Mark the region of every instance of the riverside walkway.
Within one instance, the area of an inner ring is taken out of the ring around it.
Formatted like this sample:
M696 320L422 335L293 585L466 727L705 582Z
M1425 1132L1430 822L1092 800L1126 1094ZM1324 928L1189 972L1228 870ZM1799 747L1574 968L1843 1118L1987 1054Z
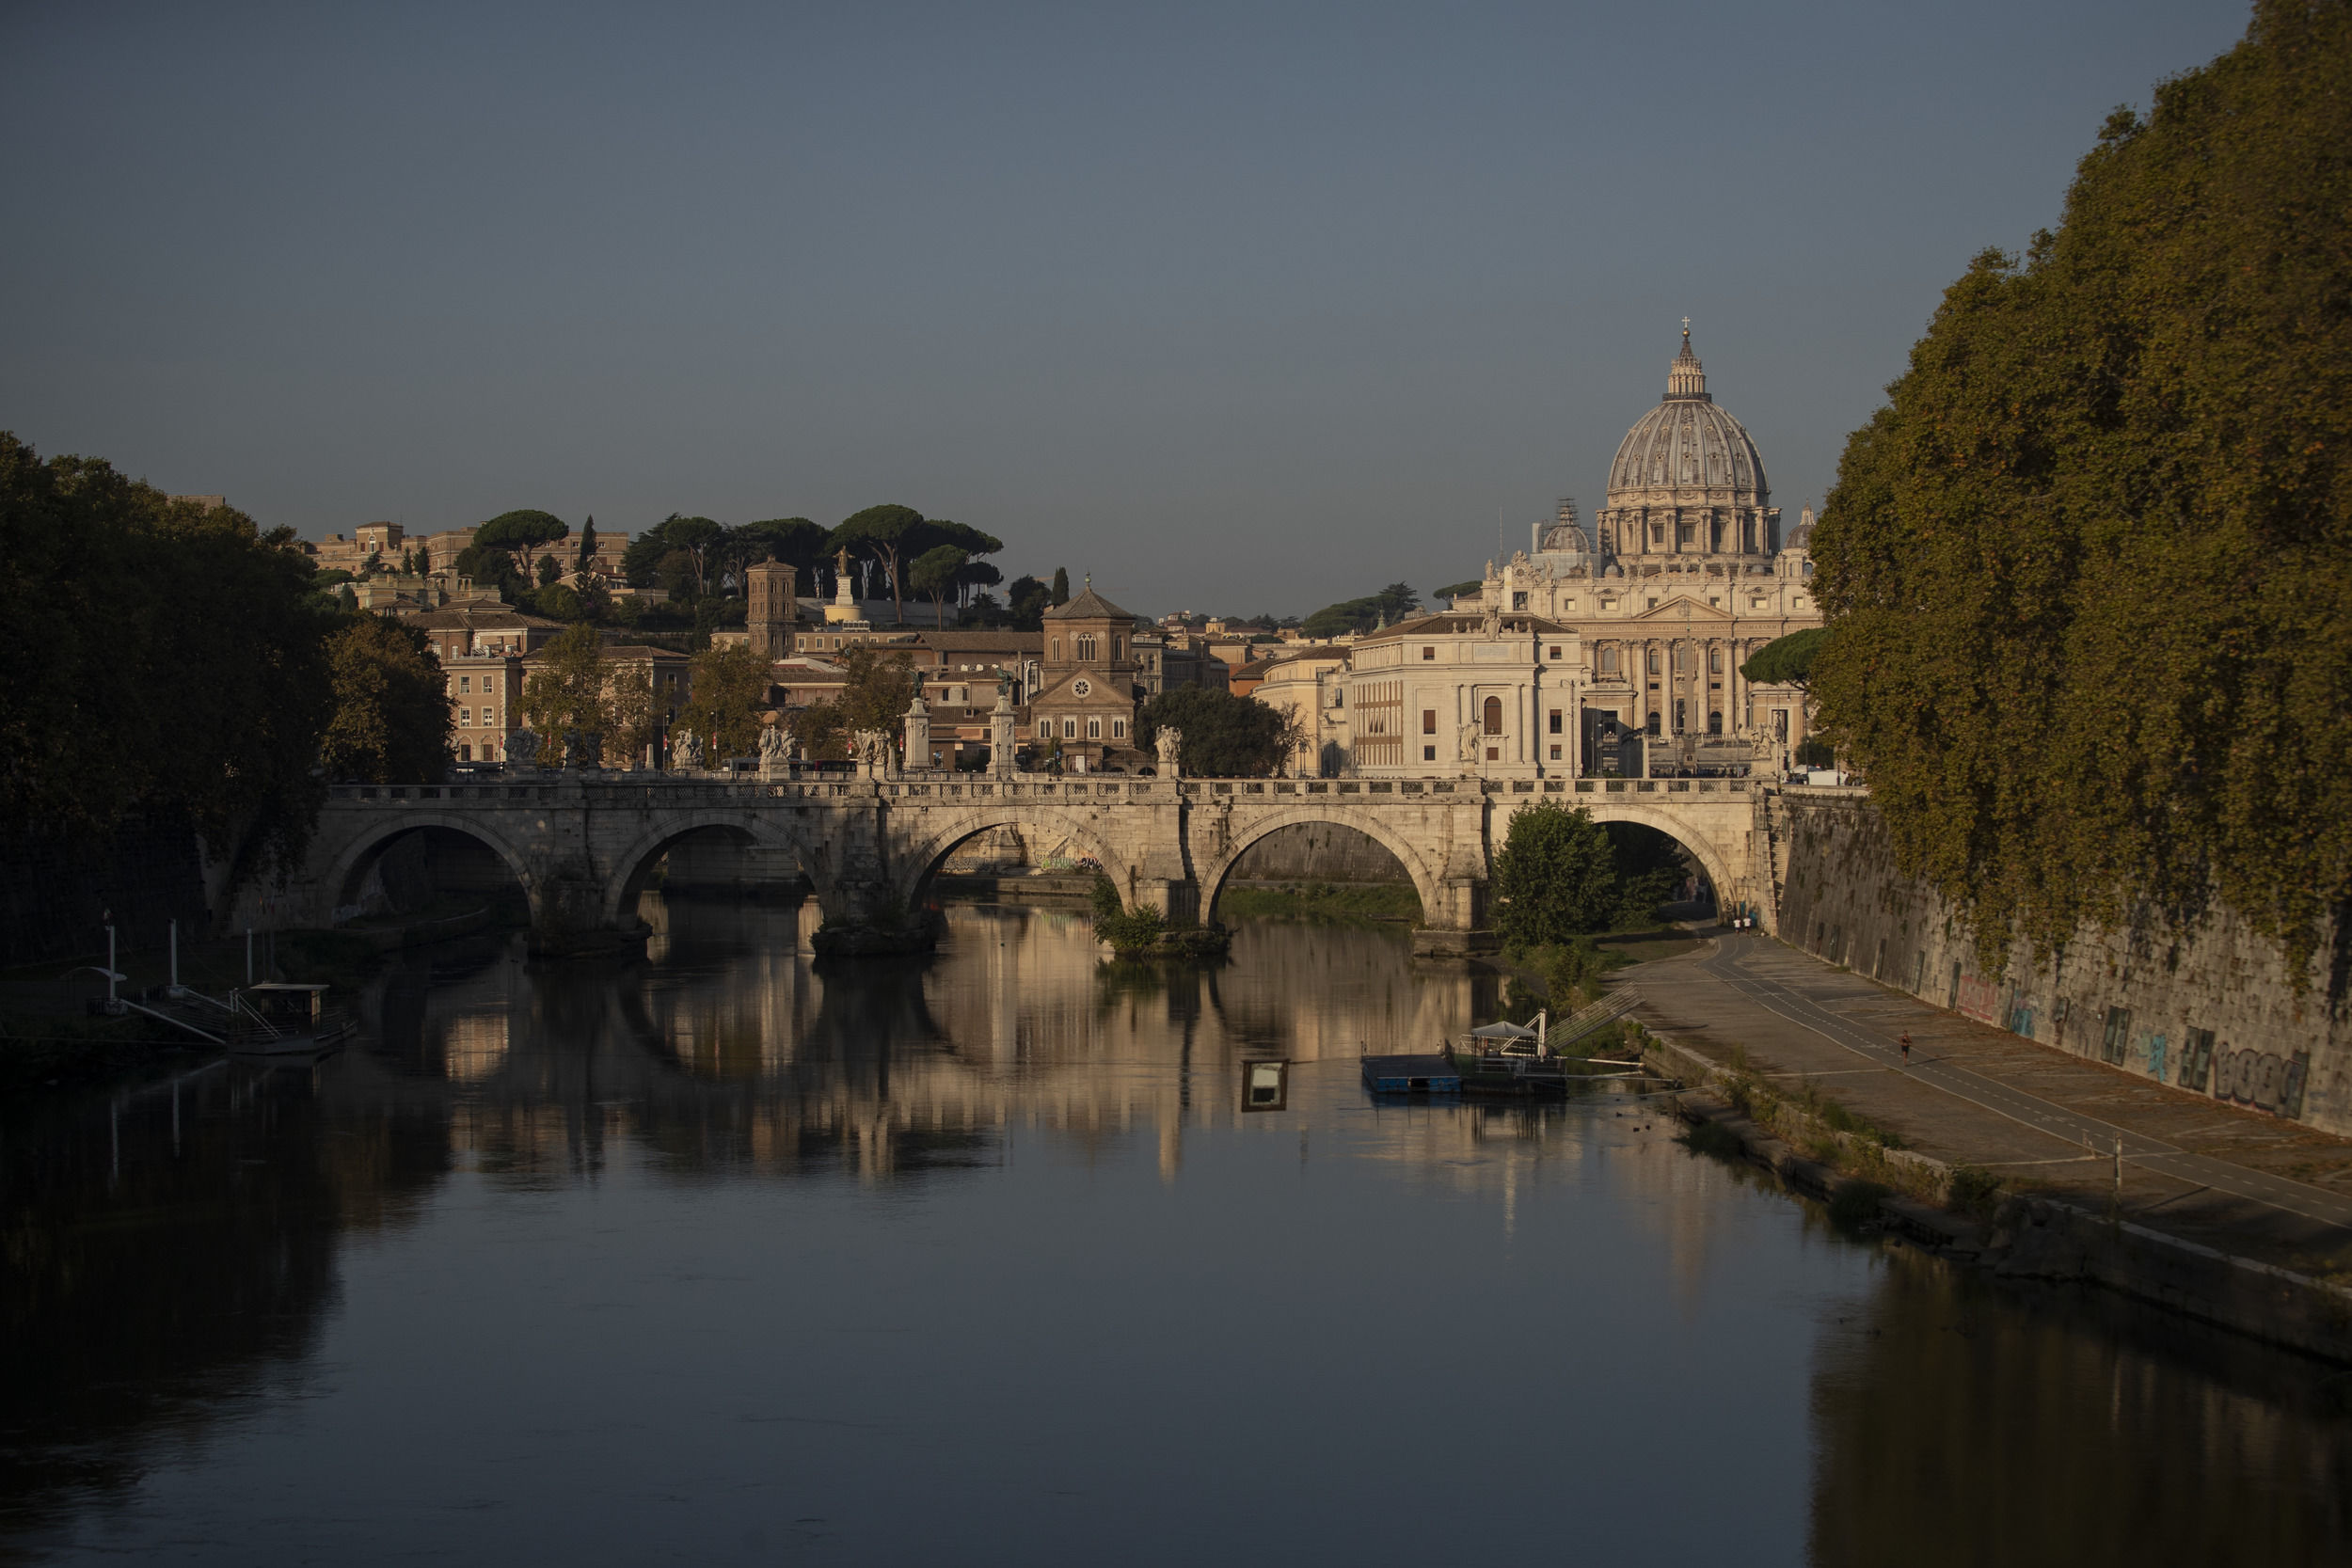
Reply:
M2116 1140L2122 1140L2122 1217L2223 1251L2313 1275L2352 1270L2352 1142L2182 1090L1963 1018L1755 933L1715 930L1696 952L1642 966L1643 1022L1684 1048L1721 1064L1740 1049L1754 1069L1785 1088L1811 1081L1820 1092L1899 1134L1909 1148L1948 1164L1985 1167L2010 1185L2102 1210L2115 1189ZM1914 1047L1906 1068L1897 1043L1907 1030Z

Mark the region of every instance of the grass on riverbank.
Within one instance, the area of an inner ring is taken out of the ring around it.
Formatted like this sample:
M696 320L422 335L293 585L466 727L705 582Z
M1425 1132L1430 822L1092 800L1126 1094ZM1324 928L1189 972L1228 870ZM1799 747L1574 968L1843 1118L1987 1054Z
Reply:
M1420 922L1422 914L1419 898L1410 883L1349 883L1304 882L1273 886L1229 887L1218 899L1218 915L1225 919L1256 917L1331 923Z

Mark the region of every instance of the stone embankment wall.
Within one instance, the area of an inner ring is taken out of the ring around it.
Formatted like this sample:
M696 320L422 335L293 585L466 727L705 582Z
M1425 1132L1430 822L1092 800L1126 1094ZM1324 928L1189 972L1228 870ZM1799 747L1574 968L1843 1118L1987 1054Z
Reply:
M1778 936L1790 944L1945 1007L2118 1069L2336 1132L2352 1134L2352 1042L2347 1042L2342 980L2318 964L2300 992L2278 948L2224 911L2184 938L2152 922L2108 933L2086 927L2060 953L2036 958L2022 941L1992 970L1979 964L1966 923L1932 891L1898 872L1883 820L1861 792L1795 790L1775 794L1767 808L1778 892Z

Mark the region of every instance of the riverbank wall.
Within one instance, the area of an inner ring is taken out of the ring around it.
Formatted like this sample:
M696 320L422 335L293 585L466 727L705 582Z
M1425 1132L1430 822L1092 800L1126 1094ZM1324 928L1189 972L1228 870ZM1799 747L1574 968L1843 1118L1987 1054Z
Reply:
M2169 933L2152 916L2110 933L2087 926L2060 952L2037 958L2021 940L1991 970L1980 964L1966 922L1931 889L1899 872L1884 822L1862 790L1776 791L1766 807L1777 891L1777 935L1784 942L1936 1005L2079 1056L2328 1132L2352 1135L2352 1042L2345 1027L2345 975L2322 965L2300 992L2277 946L2222 910L2189 934Z
M1835 1129L1783 1099L1750 1117L1738 1070L1669 1037L1649 1034L1642 1053L1652 1068L1688 1085L1671 1098L1676 1115L1692 1126L1709 1126L1793 1191L1828 1202L1852 1183L1866 1181L1883 1189L1864 1196L1878 1227L1939 1256L2012 1279L2097 1286L2256 1339L2342 1364L2352 1364L2352 1289L2219 1250L2152 1227L2037 1195L2005 1193L1980 1182L1981 1173L1909 1150L1885 1148Z

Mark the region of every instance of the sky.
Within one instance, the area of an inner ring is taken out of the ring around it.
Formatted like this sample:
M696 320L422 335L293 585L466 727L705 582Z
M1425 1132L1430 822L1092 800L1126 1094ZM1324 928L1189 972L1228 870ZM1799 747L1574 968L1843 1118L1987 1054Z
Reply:
M1829 489L1846 436L1878 406L1948 283L1987 245L2014 251L2060 216L2065 185L2108 112L2230 47L2247 25L2244 0L1978 0L1973 4L1416 5L691 5L141 6L13 2L0 8L0 133L14 187L0 236L0 423L43 452L99 455L172 493L211 493L313 539L381 518L424 532L529 506L636 533L675 511L735 523L901 503L1002 537L1006 576L1066 566L1132 610L1297 614L1401 580L1428 591L1470 577L1569 495L1591 515L1617 440L1658 397L1686 314L1716 399L1750 429L1788 522Z

